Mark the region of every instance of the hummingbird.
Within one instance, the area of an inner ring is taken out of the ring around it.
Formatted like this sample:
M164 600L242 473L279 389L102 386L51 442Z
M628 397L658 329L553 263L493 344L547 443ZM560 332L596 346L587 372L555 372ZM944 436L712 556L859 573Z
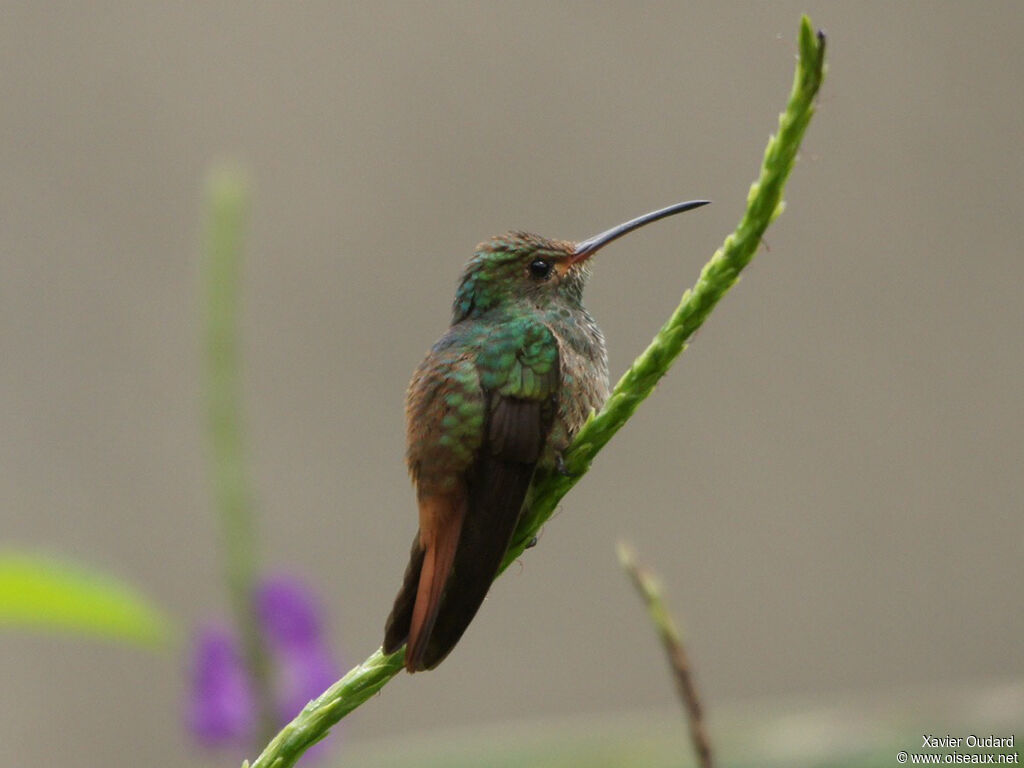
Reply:
M603 334L583 304L583 291L590 274L590 258L607 244L651 222L705 205L710 201L695 200L652 211L580 242L550 239L516 230L478 244L458 283L451 324L413 374L406 396L407 464L417 496L419 523L403 582L386 623L383 650L390 655L406 644L405 666L409 672L433 669L450 653L478 611L508 549L535 473L565 470L561 455L592 411L600 409L609 395L608 361Z

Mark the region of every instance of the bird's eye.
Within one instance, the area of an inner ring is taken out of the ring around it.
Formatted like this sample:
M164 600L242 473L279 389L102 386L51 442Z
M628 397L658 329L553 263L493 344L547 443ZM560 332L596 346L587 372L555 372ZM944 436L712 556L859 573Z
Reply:
M537 280L542 280L546 279L550 276L552 268L552 264L546 260L538 258L532 261L529 266L530 276Z

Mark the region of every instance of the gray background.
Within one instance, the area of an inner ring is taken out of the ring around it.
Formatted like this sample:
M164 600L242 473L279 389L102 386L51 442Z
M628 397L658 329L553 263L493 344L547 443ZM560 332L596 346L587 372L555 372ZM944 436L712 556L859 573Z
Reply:
M540 544L500 581L456 652L437 672L397 680L346 723L349 741L518 718L676 708L655 640L614 558L615 539L629 537L668 586L711 708L751 697L891 692L929 684L1013 681L1024 673L1021 344L1022 12L1019 3L528 4L171 6L3 4L0 28L0 515L1 544L66 555L136 582L186 628L224 611L204 462L197 318L202 177L218 156L245 161L256 184L244 286L246 404L267 567L293 572L319 587L329 609L332 638L351 664L377 647L416 521L403 461L403 392L411 370L446 325L455 278L478 240L512 227L576 239L668 202L706 195L715 205L653 226L601 253L587 297L608 338L615 378L643 346L735 222L790 84L799 11L830 32L830 72L780 219L752 266L674 369L548 525ZM0 634L0 764L179 765L184 660L92 641Z

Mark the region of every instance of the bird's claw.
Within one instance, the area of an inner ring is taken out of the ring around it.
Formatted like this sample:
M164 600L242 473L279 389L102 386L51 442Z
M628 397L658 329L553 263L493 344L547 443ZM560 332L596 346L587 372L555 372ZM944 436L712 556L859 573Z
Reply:
M561 453L556 455L555 462L555 468L559 475L566 477L570 476L570 473Z
M536 546L538 542L538 538L535 534L525 545L524 549L530 549Z

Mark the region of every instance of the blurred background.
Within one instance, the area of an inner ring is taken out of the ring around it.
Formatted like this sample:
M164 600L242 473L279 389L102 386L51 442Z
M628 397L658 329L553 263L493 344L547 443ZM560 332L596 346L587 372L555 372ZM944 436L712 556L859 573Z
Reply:
M586 298L607 336L615 380L646 343L736 221L791 83L800 12L829 33L828 77L785 198L788 205L741 284L729 294L673 370L550 521L539 544L500 580L457 650L436 672L398 679L343 723L344 753L440 731L580 717L619 722L637 712L674 721L678 707L653 630L615 559L615 540L629 538L666 584L712 718L732 708L769 712L781 701L932 705L959 689L994 691L996 713L1021 706L1024 675L1024 482L1022 144L1023 11L1018 3L284 4L93 4L65 6L5 1L0 35L0 545L71 558L134 583L179 624L179 645L164 654L55 634L0 634L0 764L106 766L120 756L177 766L193 747L181 725L189 628L226 612L204 441L199 270L203 181L212 162L229 157L247 166L254 190L242 288L245 409L266 569L291 573L319 590L345 668L374 651L404 568L417 513L404 465L403 395L411 371L447 324L455 280L477 241L512 227L575 240L674 200L707 196L715 205L647 228L601 253Z

